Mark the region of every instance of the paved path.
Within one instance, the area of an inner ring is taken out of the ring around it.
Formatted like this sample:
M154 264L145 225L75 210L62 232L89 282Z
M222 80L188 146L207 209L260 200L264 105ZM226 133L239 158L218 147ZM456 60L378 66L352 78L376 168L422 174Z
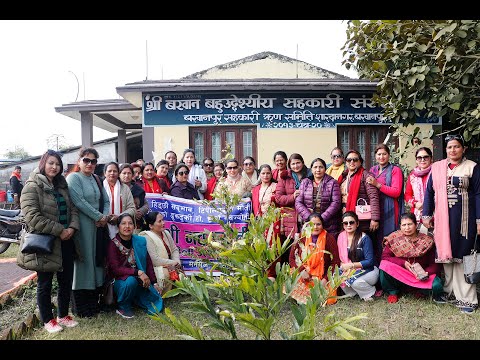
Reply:
M16 263L16 258L7 258L5 259L0 259L0 297L5 293L7 293L16 287L21 285L26 282L30 279L36 276L36 272L22 269Z

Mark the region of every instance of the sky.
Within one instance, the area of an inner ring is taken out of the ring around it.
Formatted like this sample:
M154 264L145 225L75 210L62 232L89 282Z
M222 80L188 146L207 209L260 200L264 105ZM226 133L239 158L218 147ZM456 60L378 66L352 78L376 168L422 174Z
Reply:
M132 21L108 20L0 20L0 47L2 55L0 61L1 138L0 143L0 158L17 146L22 147L32 156L40 155L50 148L55 148L56 138L62 143L78 147L81 143L80 122L55 112L54 108L73 101L115 99L120 98L115 89L128 83L146 80L166 80L177 79L199 71L265 51L270 51L293 58L297 58L297 45L299 60L354 78L358 77L356 73L342 66L342 47L346 40L346 21L336 20L136 20ZM116 134L94 127L94 141L116 136Z

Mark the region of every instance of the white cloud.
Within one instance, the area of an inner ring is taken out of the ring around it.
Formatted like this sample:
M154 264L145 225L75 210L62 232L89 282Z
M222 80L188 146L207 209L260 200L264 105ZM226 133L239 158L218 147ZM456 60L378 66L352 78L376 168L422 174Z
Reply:
M0 48L2 52L0 63L0 97L2 105L0 156L17 145L23 146L31 155L39 155L47 149L46 138L52 134L63 134L69 144L77 145L81 143L80 122L56 113L54 107L74 101L77 95L77 82L72 72L78 77L80 87L77 100L90 99L102 99L119 98L114 88L132 82L146 79L146 39L148 43L148 80L175 79L221 64L232 61L264 51L272 51L295 59L298 43L298 59L325 69L356 78L356 73L341 66L342 57L341 48L346 41L345 29L347 23L336 20L313 21L309 20L292 21L288 20L230 20L214 21L210 20L154 21L10 21L0 21ZM117 135L94 128L94 141Z

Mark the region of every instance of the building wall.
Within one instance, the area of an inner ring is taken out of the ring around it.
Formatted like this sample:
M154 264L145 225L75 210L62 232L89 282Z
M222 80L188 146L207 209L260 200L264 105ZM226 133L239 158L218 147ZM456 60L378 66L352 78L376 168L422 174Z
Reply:
M189 147L189 128L186 126L178 125L176 126L161 126L155 127L154 132L154 149L155 157L154 155L155 165L159 160L164 159L165 152L173 150L176 154L179 162L184 150Z

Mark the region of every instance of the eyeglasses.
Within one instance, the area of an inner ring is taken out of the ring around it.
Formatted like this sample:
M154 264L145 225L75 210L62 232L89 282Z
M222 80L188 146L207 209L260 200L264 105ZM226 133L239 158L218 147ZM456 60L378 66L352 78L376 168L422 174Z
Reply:
M255 164L252 162L247 162L242 164L245 166L252 166Z
M416 159L418 161L427 160L431 157L428 155L424 155L426 156L417 156Z
M358 162L359 160L359 158L348 158L344 160L347 162L353 162L351 161L355 162Z
M227 170L233 170L238 168L238 166L235 166L231 167L226 167Z
M189 173L189 171L187 170L185 171L180 171L179 170L178 175L183 176L184 175L188 175Z
M204 163L204 165L202 166L208 167L212 167L213 165L213 163Z
M464 138L460 135L458 134L455 134L451 135L447 135L445 138L445 142L448 142L452 140L459 140L463 143L464 142Z
M345 226L350 225L352 225L356 223L355 221L343 221L343 225Z
M92 165L96 165L98 161L97 159L92 159L85 157L83 159L82 157L82 162L86 165L90 164L91 163Z
M334 154L336 155L331 155L331 159L336 159L343 158L343 155L339 154Z

